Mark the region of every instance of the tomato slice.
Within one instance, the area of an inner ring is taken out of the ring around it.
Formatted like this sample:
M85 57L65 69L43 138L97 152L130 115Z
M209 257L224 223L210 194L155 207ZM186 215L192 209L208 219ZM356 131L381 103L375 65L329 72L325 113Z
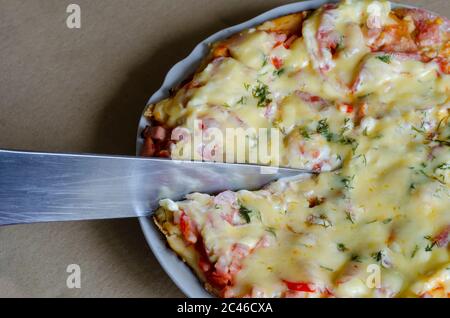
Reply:
M289 289L294 291L309 292L315 292L315 290L311 288L309 283L301 282L292 282L285 280L283 280L283 281Z
M195 226L192 221L186 213L182 210L181 213L180 220L180 224L179 226L184 238L187 243L191 244L195 244L197 241L196 229Z
M285 41L284 46L287 49L289 49L293 43L298 37L297 35L293 35L291 36Z
M438 57L437 60L437 62L439 66L441 72L445 74L450 74L450 65L447 59L442 58Z
M283 65L283 63L282 59L281 59L277 57L272 57L271 61L274 66L276 69L280 69Z
M341 112L348 113L352 113L354 109L354 107L353 106L349 104L344 103L340 105L339 104L339 109Z

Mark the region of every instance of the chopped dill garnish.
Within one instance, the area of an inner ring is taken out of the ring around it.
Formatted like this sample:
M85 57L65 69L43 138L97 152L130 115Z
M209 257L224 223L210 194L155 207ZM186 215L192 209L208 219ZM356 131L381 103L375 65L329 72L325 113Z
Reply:
M438 182L444 185L446 184L445 182L441 180L437 177L432 175L427 174L423 169L420 169L419 172L426 177L430 179Z
M384 220L381 222L384 224L389 224L392 220L392 218L388 218Z
M382 253L383 252L379 251L375 253L370 254L372 255L371 256L375 261L380 262L382 259Z
M356 139L349 137L343 136L344 133L349 129L347 125L348 121L349 120L345 120L344 125L342 129L340 134L336 134L330 131L328 120L326 118L324 119L319 120L316 128L316 132L322 135L329 142L336 142L345 145L351 145L354 154L359 144L356 140Z
M337 249L342 252L348 251L348 248L342 243L338 243L337 245Z
M273 75L276 76L280 76L285 73L285 69L283 68L281 68L277 70L274 70Z
M332 141L334 137L333 133L331 133L329 129L329 125L327 121L327 119L322 119L320 120L319 120L316 128L316 132L320 134L328 140L326 141Z
M277 237L276 230L272 227L267 227L265 230L270 233L276 238Z
M351 261L352 261L356 262L361 263L361 259L359 255L355 254L352 254L351 257Z
M254 87L252 93L254 98L258 100L258 102L257 106L260 107L265 107L273 101L269 98L269 97L271 93L270 92L268 86L265 84L260 82L258 86Z
M351 119L349 118L345 118L344 121L344 126L342 127L341 134L342 134L349 130L351 128L348 126L348 122L349 123Z
M428 235L429 236L424 236L425 239L431 242L429 243L431 244L427 244L426 248L425 246L425 251L427 252L431 252L436 245L437 243L438 242L434 241L432 237Z
M340 143L344 145L351 145L353 153L355 153L356 149L358 148L359 144L354 138L346 137L342 136L338 141Z
M367 159L365 155L364 154L360 154L360 155L353 157L353 159L357 159L362 158L362 159L364 166L367 166Z
M237 103L237 104L241 104L242 105L246 104L247 100L247 98L248 97L242 96Z
M447 117L442 118L439 122L437 126L436 131L439 131L441 127L443 122L449 119L450 116L445 116Z
M439 129L437 129L435 134L427 134L427 132L425 130L417 128L413 126L412 125L412 129L417 132L424 136L428 141L435 142L439 143L440 145L449 146L450 146L450 141L448 137L447 136L447 140L444 140L436 138L437 133Z
M316 129L317 133L324 134L329 134L329 126L327 120L328 119L321 119L318 123L317 127Z
M300 127L299 129L300 135L306 139L311 139L310 133L308 131L305 127Z
M432 141L439 143L440 145L449 146L450 146L450 140L432 139L434 140Z
M306 222L311 225L317 225L322 226L326 228L332 227L332 223L331 222L326 215L322 214L320 216L312 215L311 215L307 218Z
M355 223L352 216L350 212L347 211L346 214L346 219L349 220L352 224L356 224Z
M439 165L434 169L437 170L446 170L450 169L450 164L448 163L443 163Z
M412 253L411 254L411 258L414 258L419 249L419 246L416 244Z
M421 134L426 134L426 132L422 129L417 128L414 126L412 126L412 129L417 132Z
M429 244L425 247L425 251L430 252L431 252L436 245L436 242L431 242L433 243Z
M324 269L331 272L334 272L334 270L328 267L321 265L320 264L320 268Z
M391 62L391 56L389 55L380 55L382 56L377 56L376 58L385 63L390 64Z
M240 203L239 212L242 217L243 217L247 224L251 222L251 218L253 215L257 217L259 219L261 219L261 215L260 215L259 211L254 211L247 208L241 204Z
M370 96L374 94L373 93L370 93L366 94L356 97L361 100L364 99L365 99Z
M353 189L352 183L355 177L355 175L351 176L347 176L340 179L342 180L340 180L343 184L345 189L350 190L348 189Z
M268 63L268 56L264 54L263 55L262 57L263 59L262 67L265 67Z

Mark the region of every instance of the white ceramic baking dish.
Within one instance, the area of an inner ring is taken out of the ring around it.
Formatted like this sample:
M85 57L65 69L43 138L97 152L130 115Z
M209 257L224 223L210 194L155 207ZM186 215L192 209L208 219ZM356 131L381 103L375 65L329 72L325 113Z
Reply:
M206 56L209 51L209 44L219 41L239 32L280 16L317 8L326 3L338 1L316 0L312 0L290 4L275 8L245 22L220 31L209 37L196 46L190 55L175 65L168 73L160 89L152 95L149 100L148 105L154 103L168 97L170 89L175 87L184 80L194 73L202 60ZM167 245L165 239L153 223L152 219L143 217L139 220L147 241L157 259L166 272L174 282L186 296L198 298L211 297L213 296L205 290L202 284L190 269ZM136 153L139 154L142 144L141 132L149 123L146 118L142 116L139 123L136 148ZM405 5L393 4L393 7Z

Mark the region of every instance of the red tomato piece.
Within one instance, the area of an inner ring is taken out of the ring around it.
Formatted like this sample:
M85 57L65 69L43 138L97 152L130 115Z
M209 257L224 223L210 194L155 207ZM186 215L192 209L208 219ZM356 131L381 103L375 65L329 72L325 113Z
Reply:
M284 47L287 49L289 49L294 41L299 37L297 35L293 35L289 37L284 44Z
M311 288L309 283L301 282L292 282L284 280L283 281L290 290L306 292L315 292L315 290Z
M277 57L272 57L271 61L274 66L276 69L280 69L283 65L283 63L282 59L281 59Z
M344 103L340 105L339 108L340 111L346 113L352 113L354 109L354 107L353 106L349 104Z
M448 225L435 237L433 241L435 242L438 247L446 247L449 241L450 227L450 225Z
M183 211L181 212L180 221L180 229L186 242L191 244L195 244L197 241L196 229L192 221L187 214Z

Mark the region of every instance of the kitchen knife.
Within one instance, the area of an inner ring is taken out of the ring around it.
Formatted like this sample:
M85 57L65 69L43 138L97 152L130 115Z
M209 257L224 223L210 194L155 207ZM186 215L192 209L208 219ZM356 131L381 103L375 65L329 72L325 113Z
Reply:
M214 194L225 190L258 189L266 184L283 177L291 177L312 172L288 168L278 168L273 171L266 171L273 168L255 165L190 161L179 161L167 159L117 156L31 152L0 150L0 225L41 222L134 217L149 216L157 207L160 199L169 198L173 200L181 200L186 194L197 192Z

